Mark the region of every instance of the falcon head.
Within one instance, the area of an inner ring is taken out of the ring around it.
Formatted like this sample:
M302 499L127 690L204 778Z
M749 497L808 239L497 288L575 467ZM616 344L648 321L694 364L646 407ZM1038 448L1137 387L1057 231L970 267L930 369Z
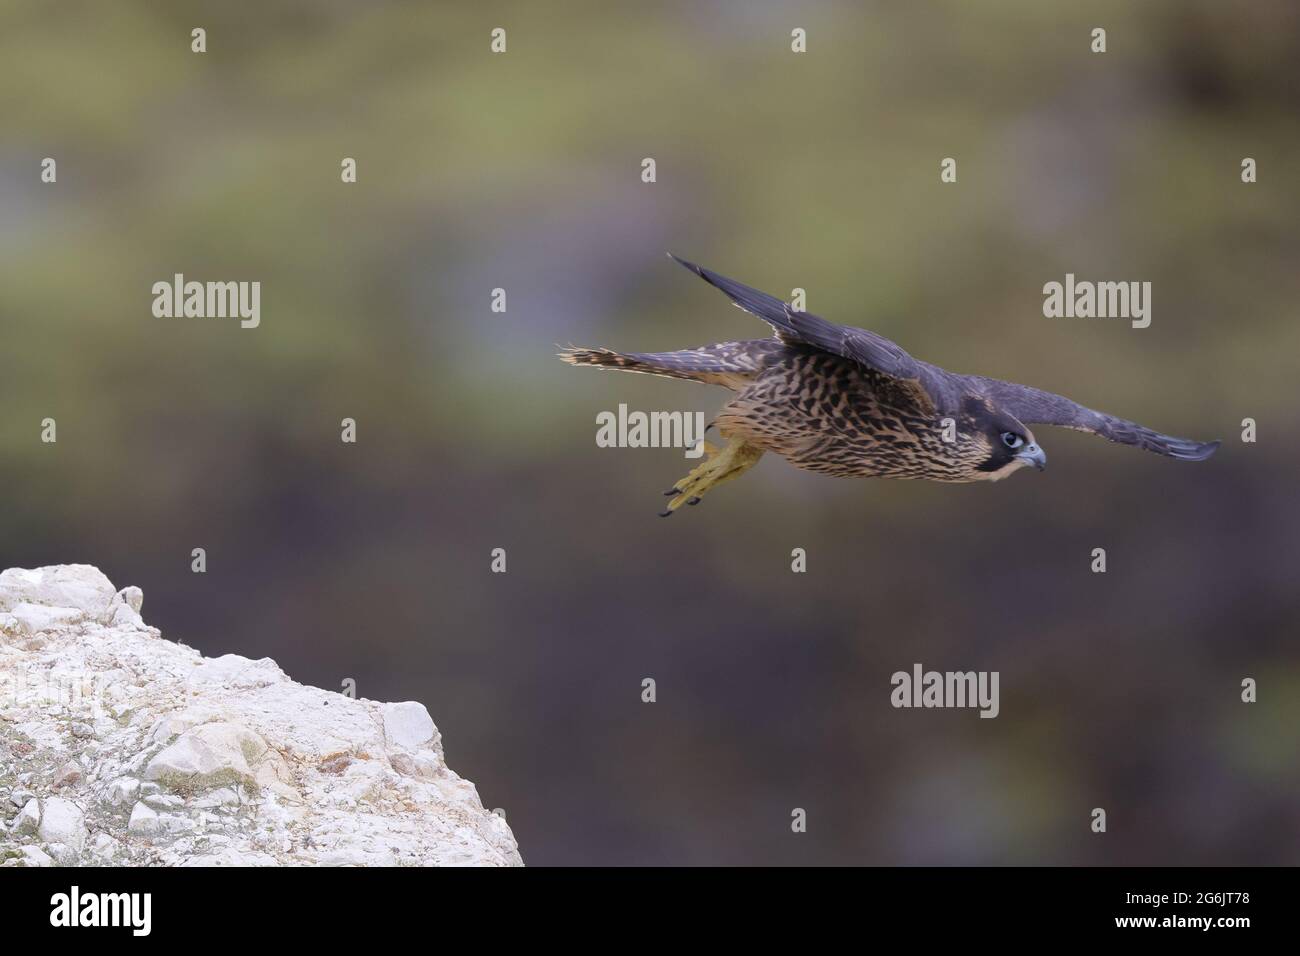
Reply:
M1029 428L1015 417L998 409L981 404L972 417L987 448L987 456L978 467L985 480L997 481L1026 466L1031 466L1040 472L1046 468L1046 456Z

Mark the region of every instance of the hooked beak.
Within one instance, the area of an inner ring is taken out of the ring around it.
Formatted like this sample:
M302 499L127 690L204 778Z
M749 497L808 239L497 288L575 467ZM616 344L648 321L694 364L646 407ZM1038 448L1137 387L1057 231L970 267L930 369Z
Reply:
M1046 466L1046 456L1042 449L1035 444L1029 444L1022 452L1014 457L1032 466L1039 471L1045 470Z

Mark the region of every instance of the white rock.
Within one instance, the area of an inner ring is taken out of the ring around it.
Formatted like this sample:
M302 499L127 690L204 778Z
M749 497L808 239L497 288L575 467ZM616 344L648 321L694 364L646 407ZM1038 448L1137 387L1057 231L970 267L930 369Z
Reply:
M200 725L185 732L172 744L152 759L145 770L145 779L159 782L170 788L195 790L235 783L252 784L256 778L254 768L269 749L261 737L241 725L223 722Z
M143 629L145 626L142 618L138 611L124 603L117 603L112 608L109 623L114 626L124 627L132 629Z
M92 849L99 855L105 855L117 848L118 844L116 840L106 833L100 832L95 835L92 841Z
M417 701L383 704L383 722L386 739L390 745L412 750L416 749L432 740L436 731L433 720L424 705Z
M26 603L19 603L12 608L11 615L20 633L31 634L55 630L75 624L86 618L86 612L77 608L55 607Z
M138 613L142 611L143 601L143 592L139 587L133 586L129 586L120 590L117 595L129 608Z
M148 803L150 806L170 809L183 806L185 802L181 797L171 794L154 794L144 798L144 802Z
M184 833L198 828L198 820L179 814L158 814L158 823L161 829L169 833Z
M190 673L188 680L192 686L215 685L236 688L247 688L267 686L285 680L285 675L276 663L268 658L253 660L234 654L227 654L218 658L205 660Z
M128 822L128 831L133 834L146 836L154 834L161 830L161 825L158 813L143 802L137 802L134 806Z
M297 684L274 661L231 654L211 661L138 621L139 589L117 591L94 567L74 566L3 572L0 582L0 672L22 687L82 687L81 694L0 696L0 727L6 739L23 742L0 759L0 797L18 808L9 826L0 827L0 858L13 864L146 865L521 865L509 826L484 811L472 783L457 776L443 760L440 734L422 703L388 705Z
M46 843L46 849L59 865L69 866L74 865L79 861L79 851L70 845L59 842Z
M204 809L240 804L239 792L233 787L221 787L213 790L202 796L195 799L192 804L197 808Z
M35 833L39 830L40 814L39 805L37 799L30 799L16 816L11 826L11 832L16 834Z
M393 768L403 775L432 779L436 778L445 766L441 755L434 751L423 749L412 753L401 751L397 751L390 754L389 759Z
M41 839L48 844L63 844L78 853L83 848L87 833L82 810L71 801L60 797L54 797L45 800L38 833Z
M105 789L103 799L112 806L122 806L134 800L139 792L140 788L140 780L125 775L111 781Z
M355 803L378 800L389 776L385 768L376 761L355 761L343 772L344 791L347 797Z
M18 604L42 605L63 608L76 608L97 618L105 613L116 593L107 577L96 568L86 565L59 565L30 570L14 568L0 573L0 610L10 611Z
M195 726L216 721L222 718L222 714L217 708L203 705L195 705L166 715L156 722L149 732L150 738L155 742L164 743Z
M30 845L24 846L20 849L25 866L34 867L51 867L55 865L54 859L38 847Z

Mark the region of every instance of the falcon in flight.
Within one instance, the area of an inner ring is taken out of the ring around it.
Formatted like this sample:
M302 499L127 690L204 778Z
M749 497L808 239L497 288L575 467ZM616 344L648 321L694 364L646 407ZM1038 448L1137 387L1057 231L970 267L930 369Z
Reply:
M775 336L662 353L620 353L605 349L566 348L559 356L566 362L724 385L735 393L713 421L729 444L721 451L705 443L706 460L665 494L673 497L662 516L669 516L683 504L695 505L708 490L745 472L768 450L807 470L835 476L923 479L946 482L997 481L1028 465L1043 471L1047 459L1028 425L1043 424L1077 429L1183 461L1200 461L1212 456L1220 442L1201 443L1158 433L1133 422L1094 411L1064 397L1024 385L973 375L957 374L916 359L893 342L868 330L838 325L673 255L675 260L726 294L735 305L772 325Z

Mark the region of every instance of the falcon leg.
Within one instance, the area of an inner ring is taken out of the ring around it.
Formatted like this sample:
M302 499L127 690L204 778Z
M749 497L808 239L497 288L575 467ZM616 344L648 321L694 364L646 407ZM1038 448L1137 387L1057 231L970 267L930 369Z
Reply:
M702 439L701 442L703 454L706 462L711 459L719 453L719 449L711 443ZM681 489L677 486L680 482L668 490L664 492L664 496L673 497L681 495Z
M704 494L717 485L737 477L755 464L763 454L763 449L742 439L736 439L720 451L707 444L705 446L706 460L682 479L668 493L674 496L661 516L668 517L684 504L696 505Z

